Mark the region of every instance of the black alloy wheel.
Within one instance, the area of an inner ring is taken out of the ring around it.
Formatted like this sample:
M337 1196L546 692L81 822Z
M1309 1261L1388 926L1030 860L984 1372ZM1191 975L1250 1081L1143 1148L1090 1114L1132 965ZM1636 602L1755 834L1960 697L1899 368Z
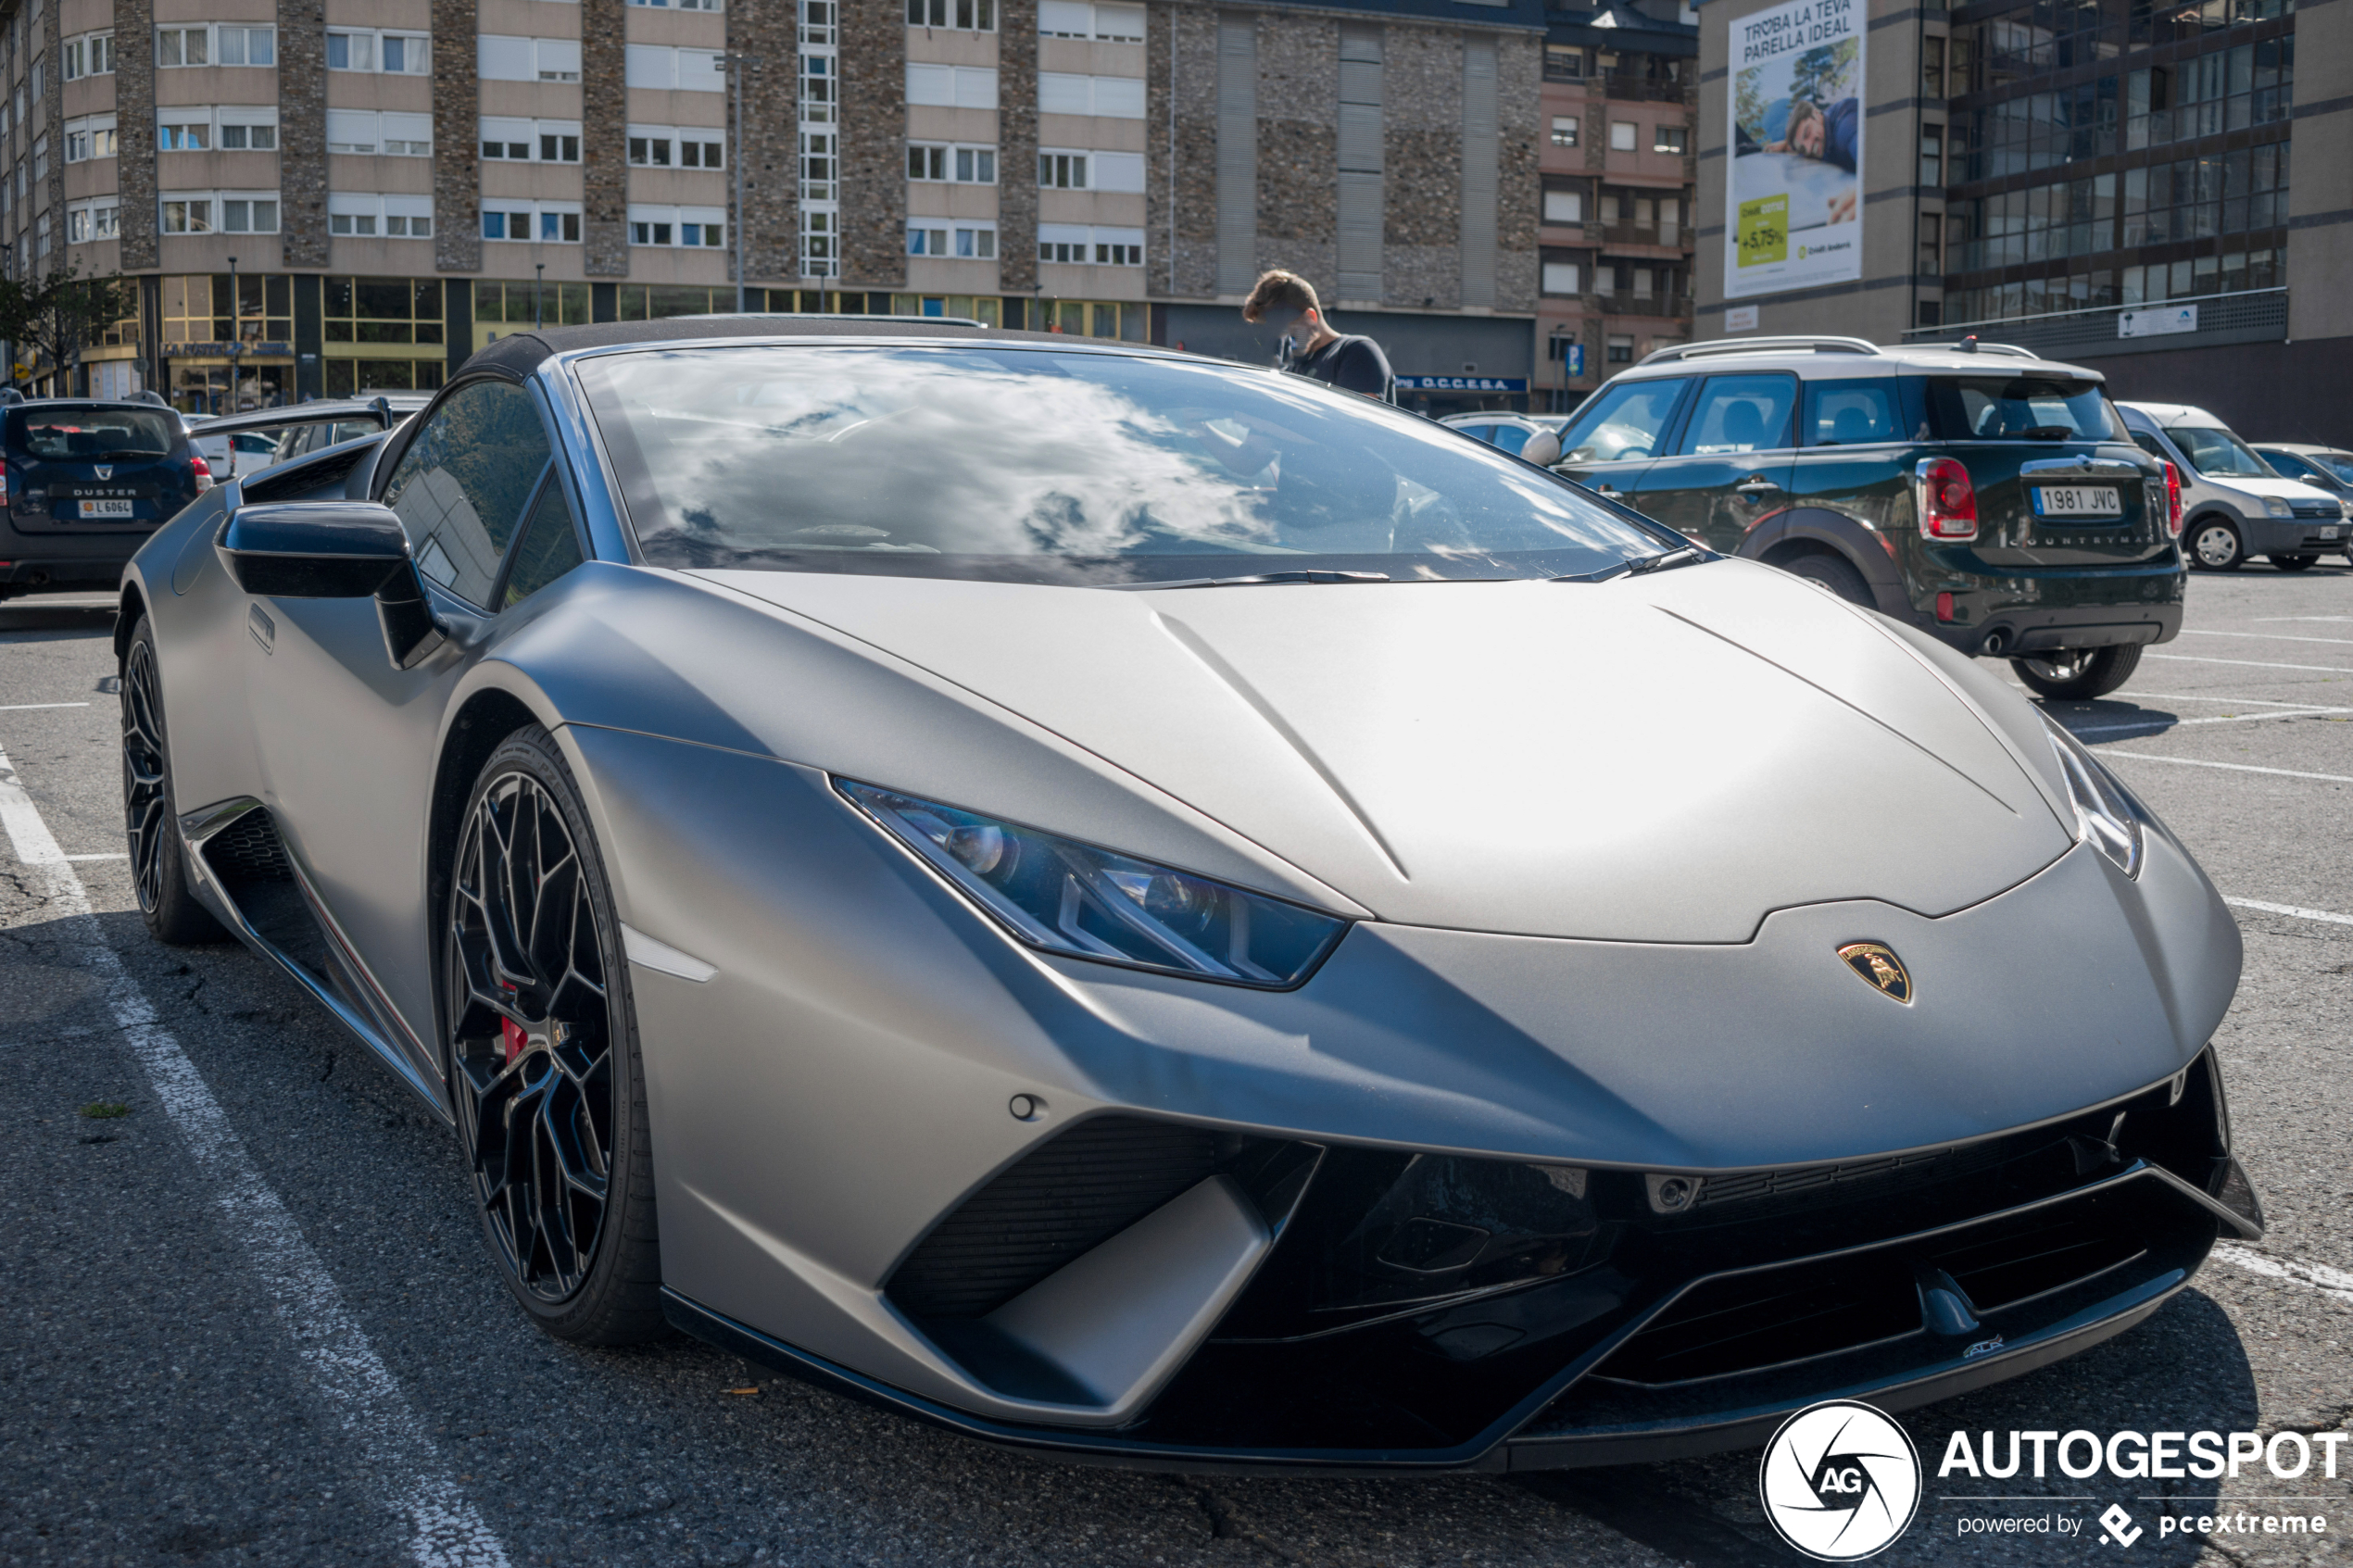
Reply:
M2245 554L2239 533L2233 525L2221 519L2209 517L2194 521L2187 528L2188 555L2192 565L2204 570L2221 571L2236 571L2245 561Z
M2277 570L2286 572L2298 572L2308 570L2316 564L2319 558L2316 553L2272 554L2268 558Z
M229 935L215 917L196 900L187 876L187 847L178 824L166 746L161 687L151 624L144 615L136 624L120 672L120 694L124 806L130 865L142 916L155 938L172 946L220 941Z
M2020 680L2041 697L2058 700L2087 700L2106 696L2122 686L2137 668L2142 653L2142 645L2132 644L2092 649L2063 649L2018 658L2009 661Z
M662 1330L644 1085L612 906L569 771L551 737L536 725L507 739L483 768L460 831L444 935L443 974L452 1097L487 1239L515 1296L547 1333L581 1343L619 1344L657 1336Z

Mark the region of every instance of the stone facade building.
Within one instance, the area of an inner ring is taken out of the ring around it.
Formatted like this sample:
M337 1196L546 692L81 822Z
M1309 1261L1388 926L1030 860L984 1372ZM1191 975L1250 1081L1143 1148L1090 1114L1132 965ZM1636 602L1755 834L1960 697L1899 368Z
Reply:
M739 221L748 309L952 315L1266 361L1276 345L1235 309L1261 270L1289 266L1315 281L1340 328L1379 337L1416 403L1434 410L1522 400L1538 354L1545 17L1540 0L1274 0L1244 6L1183 0L0 0L0 245L15 277L126 275L139 303L72 367L30 367L40 390L160 390L192 411L375 389L430 388L493 337L532 323L640 319L736 309Z

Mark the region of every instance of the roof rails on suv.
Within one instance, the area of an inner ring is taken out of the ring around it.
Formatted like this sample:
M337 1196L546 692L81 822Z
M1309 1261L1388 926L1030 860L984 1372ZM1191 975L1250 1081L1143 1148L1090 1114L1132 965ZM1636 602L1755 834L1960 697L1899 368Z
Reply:
M1655 351L1640 361L1641 365L1710 356L1767 352L1810 351L1818 353L1849 353L1877 356L1882 351L1869 340L1847 336L1774 336L1735 339L1722 339L1670 345Z

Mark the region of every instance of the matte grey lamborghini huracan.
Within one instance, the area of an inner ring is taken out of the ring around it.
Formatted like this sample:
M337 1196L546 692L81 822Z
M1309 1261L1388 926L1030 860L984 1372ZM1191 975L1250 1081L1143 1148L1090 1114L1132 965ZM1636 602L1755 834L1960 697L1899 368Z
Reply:
M1717 557L1551 474L1434 424L1293 378L1137 347L941 326L740 319L556 330L497 343L404 427L253 474L183 511L130 565L120 617L127 811L142 908L165 942L236 935L312 994L456 1127L497 1266L547 1332L596 1344L684 1330L964 1432L1067 1453L1201 1464L1529 1467L1662 1456L1758 1440L1786 1411L1832 1394L1913 1404L2036 1367L2133 1324L2184 1285L2220 1233L2259 1234L2208 1045L2240 970L2233 921L2182 846L2081 747L1965 658L1768 567Z

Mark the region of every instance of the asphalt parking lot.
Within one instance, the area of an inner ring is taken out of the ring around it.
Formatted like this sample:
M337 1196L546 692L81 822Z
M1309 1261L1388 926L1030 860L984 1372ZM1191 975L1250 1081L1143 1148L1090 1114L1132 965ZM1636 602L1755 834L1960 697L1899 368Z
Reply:
M1209 1478L1060 1467L986 1449L798 1385L686 1339L626 1352L578 1350L538 1336L491 1272L449 1133L320 1012L235 946L166 950L145 937L123 861L109 607L54 596L0 605L0 745L21 795L0 771L0 1563L334 1563L1514 1564L1796 1562L1761 1519L1755 1452L1522 1483L1494 1477L1354 1481ZM2226 1248L2148 1323L2070 1361L1904 1418L1930 1467L1926 1501L1886 1562L2353 1562L2353 1448L2339 1451L2336 1478L2274 1479L2256 1467L2227 1482L1936 1478L1935 1463L1955 1430L2344 1432L2353 1421L2353 572L2337 558L2297 576L2263 567L2192 581L2187 629L2112 699L2056 709L2189 843L2241 918L2246 977L2219 1038L2240 1156L2263 1197L2271 1229L2260 1246ZM2160 1520L2226 1513L2257 1521L2227 1539L2161 1535ZM2113 1503L2133 1515L2132 1545L2108 1545L2096 1520ZM2323 1516L2320 1535L2265 1535L2264 1517ZM2049 1530L1980 1534L1969 1520L2045 1520Z

